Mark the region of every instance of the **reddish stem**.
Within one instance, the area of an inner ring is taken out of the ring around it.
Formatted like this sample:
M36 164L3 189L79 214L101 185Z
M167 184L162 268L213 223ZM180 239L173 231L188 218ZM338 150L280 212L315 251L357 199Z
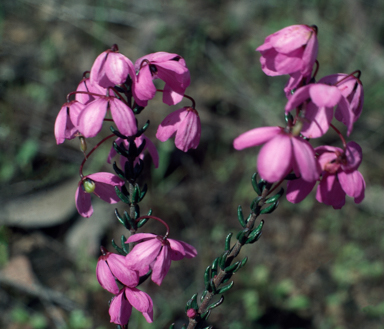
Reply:
M191 97L185 94L184 93L183 97L188 98L190 101L191 99L192 104L192 108L195 109L195 100ZM156 89L156 91L160 92L164 92L164 90L160 89Z
M331 123L330 125L335 131L339 136L343 144L344 150L346 149L346 142L343 136L339 130Z
M155 216L147 215L143 215L145 216L142 216L136 219L136 222L140 221L142 219L149 218L154 219L160 222L165 226L167 230L165 235L164 235L163 239L167 239L170 230L168 224L163 220Z
M84 177L83 172L82 174L83 167L85 163L91 154L103 143L110 138L116 135L112 134L103 139L97 144L93 147L91 151L86 155L81 164L79 170L79 174L81 179L85 178Z

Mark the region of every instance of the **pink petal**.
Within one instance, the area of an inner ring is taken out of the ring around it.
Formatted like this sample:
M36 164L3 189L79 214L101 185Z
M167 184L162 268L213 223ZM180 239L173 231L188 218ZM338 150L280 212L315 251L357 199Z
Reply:
M278 72L280 75L293 73L301 70L302 65L303 63L301 58L303 53L303 49L297 49L288 54L278 53L274 56L270 56L266 57L265 65L270 70Z
M164 81L164 82L170 86L170 88L180 94L184 94L185 90L189 85L190 81L190 77L189 70L178 62L173 60L165 62L155 64L158 71L157 73L157 77Z
M118 294L119 293L119 289L115 280L115 278L112 274L110 269L106 262L103 258L103 256L101 256L98 261L97 263L96 270L96 276L98 281L103 288L108 291L114 294Z
M77 129L73 124L70 119L68 115L68 103L67 103L65 104L64 104L59 112L55 122L54 131L55 136L57 144L58 144L64 143L65 139L69 139L74 138L74 135L77 131Z
M117 279L126 286L131 287L136 287L139 282L139 276L137 272L132 270L128 268L127 267L125 260L125 256L124 256L111 253L109 254L108 255L107 262L109 266L110 270Z
M360 165L362 161L362 149L359 144L353 141L351 141L347 143L347 148L346 146L345 154L347 162L346 164L342 163L341 166L344 171L356 170Z
M153 80L149 65L147 64L141 68L139 73L136 77L135 92L136 97L140 100L144 101L152 99L155 96L156 92L156 88L154 85L152 80Z
M163 102L168 105L175 105L182 101L184 97L184 92L182 93L177 93L176 91L172 90L170 86L167 84L166 83L163 89Z
M300 178L293 180L287 182L287 190L286 197L289 202L294 203L298 203L305 199L307 196L312 190L316 183L316 181L309 182L304 180Z
M142 291L136 288L128 288L128 286L125 290L125 295L127 298L130 304L134 307L139 311L143 313L148 313L147 317L145 316L146 319L150 324L153 320L153 304L151 299L149 295Z
M168 239L171 249L171 258L173 261L177 261L183 259L184 257L188 258L192 258L196 257L197 253L196 249L193 246L186 243L182 241L170 239Z
M291 138L293 147L293 151L295 162L294 168L297 168L298 172L297 173L295 169L296 175L300 172L302 179L308 182L316 181L319 177L319 169L318 169L314 151L311 145L306 141L298 137Z
M327 205L331 205L335 209L340 209L344 206L345 202L345 193L342 188L335 175L331 175L327 173L323 173L323 177L318 186L316 194L316 198L318 201Z
M149 233L137 233L133 235L132 235L127 239L126 243L129 243L141 241L145 241L149 239L154 239L158 236L157 235Z
M296 108L307 100L308 100L309 96L309 91L310 85L309 85L298 88L292 96L288 101L285 107L285 112L287 113L292 110Z
M132 62L125 56L123 54L115 52L110 52L105 63L106 67L106 71L105 72L108 79L112 82L113 86L116 85L125 83L126 79L130 72L129 68L128 63L133 66Z
M312 31L306 46L302 57L303 65L301 72L304 75L311 75L313 68L313 66L316 60L318 52L318 41L316 33L311 29Z
M124 185L124 181L114 174L107 172L98 172L93 174L87 175L87 179L88 178L96 182L99 182L104 183L110 185L116 185L120 186Z
M128 267L139 272L140 277L141 276L147 273L150 265L158 256L162 247L162 243L156 238L155 238L140 243L136 245L132 250L126 257L126 263Z
M132 311L132 305L128 302L124 293L127 288L123 288L119 293L118 295L113 298L110 304L109 310L110 318L110 322L113 323L118 324L123 326L127 324L131 315Z
M267 142L273 138L277 135L281 133L282 128L278 127L263 127L257 128L251 130L244 133L239 136L234 140L233 145L236 150L241 150L245 148L256 146L260 145Z
M104 97L97 99L86 106L80 114L78 120L78 129L86 138L95 137L101 130L104 118L106 114L108 105L108 100Z
M293 25L282 29L271 35L269 42L278 52L289 53L296 49L300 48L304 45L306 45L312 36L313 30L309 27L305 25Z
M125 103L118 99L111 96L109 101L112 117L120 133L126 136L134 136L137 132L136 118L133 112Z
M313 102L309 102L306 107L305 118L301 132L304 137L311 138L317 138L323 136L328 130L333 117L333 109L331 108L322 107L318 108Z
M87 218L91 216L93 213L93 209L91 203L91 195L83 190L82 185L83 184L79 183L75 196L75 201L76 207L80 215Z
M175 111L171 113L167 116L165 118L158 127L157 133L156 134L156 138L163 142L167 140L175 134L181 122L184 118L186 114L186 112L184 108Z
M330 86L323 84L317 83L315 84L311 84L309 89L309 93L312 101L315 104L319 107L332 107L336 105L339 101L342 96L338 88L334 86Z
M175 139L175 144L177 148L185 152L192 148L196 149L199 143L201 134L201 124L200 119L196 111L192 110L186 110L187 113L178 126Z
M355 170L356 171L349 172L345 172L343 171L338 173L338 178L342 188L348 196L355 198L356 198L361 202L364 197L365 186L365 182L363 177L361 173L359 171Z
M292 149L291 138L284 133L282 133L277 135L263 146L260 151L257 162L257 168L259 173L262 178L269 182L276 182L284 178L292 169Z
M168 272L171 265L171 259L170 250L169 246L165 245L164 245L160 252L159 256L157 258L152 267L153 272L152 272L151 280L160 286L164 278Z

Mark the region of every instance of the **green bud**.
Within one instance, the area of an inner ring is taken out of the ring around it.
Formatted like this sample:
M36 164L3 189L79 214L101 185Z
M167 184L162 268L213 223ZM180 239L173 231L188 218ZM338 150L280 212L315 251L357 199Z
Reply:
M86 178L83 182L83 186L86 193L93 193L95 189L96 185L95 182L88 178Z

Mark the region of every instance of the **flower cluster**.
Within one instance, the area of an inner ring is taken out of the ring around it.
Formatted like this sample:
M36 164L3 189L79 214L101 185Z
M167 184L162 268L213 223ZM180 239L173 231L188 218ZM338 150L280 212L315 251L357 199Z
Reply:
M96 273L98 281L103 288L115 295L110 304L109 313L111 318L111 322L120 325L125 325L128 323L133 307L140 311L150 324L153 320L153 302L149 295L142 291L136 288L140 281L140 277L145 277L147 273L152 273L151 277L153 282L160 286L171 265L171 261L177 261L185 258L194 258L197 254L196 248L184 242L148 233L140 233L130 236L125 243L139 242L127 256L119 255L107 251L102 247L102 256L100 256L97 264Z
M174 136L176 147L185 152L198 146L201 132L201 125L199 116L195 106L194 100L184 93L190 82L190 74L184 59L180 56L172 53L160 52L149 54L140 58L134 63L128 58L119 52L117 45L113 45L111 49L106 50L97 57L90 71L85 73L76 90L67 96L67 101L62 107L56 119L54 131L57 144L63 143L65 139L72 139L76 137L89 138L97 136L101 130L104 121L113 121L119 133L136 140L136 144L140 144L145 140L146 147L151 155L156 168L159 160L156 148L152 142L138 129L136 117L148 104L149 100L153 99L157 91L163 93L163 102L168 105L174 105L180 102L185 97L192 101L192 106L182 108L166 116L159 126L156 136L160 141L165 141ZM117 203L114 187L120 185L118 178L108 177L102 173L84 176L80 170L81 179L76 194L76 205L80 214L85 217L89 217L92 213L90 198L86 193L93 193L109 203ZM164 81L164 90L158 90L154 84L156 78ZM113 149L108 157L108 161L116 154ZM126 159L120 159L123 166ZM75 99L69 100L73 94ZM124 142L119 139L115 143Z
M319 65L316 59L318 51L317 28L304 25L293 25L285 28L267 37L263 45L255 49L261 53L260 61L262 69L269 76L287 75L291 76L284 89L287 99L285 114L287 123L285 127L262 127L251 130L237 137L234 141L234 147L238 150L264 144L260 151L257 162L257 169L262 179L271 183L280 182L293 172L295 179L289 181L287 188L287 200L293 203L301 202L319 181L316 196L318 201L339 209L345 204L345 195L352 197L357 204L364 199L365 183L361 173L357 170L362 160L362 149L355 141L347 143L341 133L332 123L333 118L344 124L347 130L347 137L351 134L354 124L362 112L363 100L363 90L359 71L348 74L335 74L324 77L315 82ZM331 146L321 146L314 149L309 141L324 135L331 126L338 133L343 144L343 149Z

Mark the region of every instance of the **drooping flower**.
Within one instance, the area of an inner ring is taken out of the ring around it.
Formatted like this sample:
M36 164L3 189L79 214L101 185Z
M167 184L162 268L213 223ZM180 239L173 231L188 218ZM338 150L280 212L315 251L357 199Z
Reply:
M103 255L99 257L96 269L96 275L99 282L103 288L116 295L112 300L110 304L109 313L111 318L111 322L120 325L125 325L128 323L132 310L132 306L142 313L146 320L150 323L153 321L153 303L149 295L135 287L139 284L139 277L138 272L127 267L125 263L125 257L120 255L114 254L103 250ZM124 286L120 290L115 280L117 280Z
M108 109L111 112L112 118L118 129L121 133L127 136L131 136L137 134L137 126L135 116L133 112L129 106L118 98L111 96L102 96L87 104L78 117L78 130L87 138L94 137L101 131L104 118Z
M199 143L201 134L201 124L199 116L197 111L191 107L185 107L175 111L170 114L163 120L159 126L157 131L156 136L159 140L163 142L167 140L175 135L175 144L177 148L185 152L192 148L196 149Z
M190 82L190 74L184 59L180 55L164 52L157 52L139 58L135 63L135 68L138 73L136 79L133 90L136 102L142 106L146 106L148 100L152 99L155 96L156 88L153 83L152 79L160 79L164 81L165 85L163 95L163 102L169 105L174 105L178 103L182 100L184 93Z
M148 150L154 164L155 168L158 168L159 162L159 156L156 147L151 140L147 137L143 135L138 136L140 137L135 138L135 143L137 147L141 147L140 146L144 141L145 139L145 145L142 152L140 153L139 157L136 158L134 165L140 160L138 159L144 159L144 150ZM107 161L109 163L111 163L111 160L117 153L113 146L112 147L108 156ZM117 138L115 141L117 145L120 145L122 142L127 149L129 144L126 139ZM129 160L121 155L120 160L120 164L122 168L124 168L125 162Z
M146 274L152 268L152 281L160 286L165 276L168 272L172 261L177 261L185 258L194 258L197 254L196 248L184 242L163 237L148 233L141 233L130 236L125 243L139 242L126 257L126 262L127 266L134 270L138 271L140 276Z
M118 52L118 48L116 44L111 47L112 48L105 51L98 56L92 66L90 73L90 81L92 85L96 84L104 88L113 87L116 85L123 84L127 79L129 74L133 79L135 76L135 72L133 64L127 57Z
M333 109L337 104L344 117L348 122L348 132L351 131L353 122L349 110L348 104L346 100L342 95L340 91L337 87L319 83L313 83L299 88L295 92L289 99L286 105L285 110L286 113L299 107L304 114L303 126L300 133L305 137L310 138L316 138L320 137L326 133L333 118Z
M88 78L84 77L80 82L76 90L79 93L76 93L76 100L85 105L95 100L96 96L91 94L95 94L99 95L99 97L106 94L106 89L102 87L97 84L91 84L90 79L91 78Z
M345 194L354 198L355 203L359 203L364 199L365 189L365 182L363 177L357 169L361 163L362 157L362 151L360 146L354 142L349 142L346 147L345 151L339 148L330 146L321 146L316 148L315 151L318 156L318 161L321 167L322 171L320 182L317 188L316 199L322 203L333 206L334 209L340 209L345 203ZM287 182L287 199L289 202L296 203L300 202L310 193L316 182L306 182L299 178L299 179Z
M255 50L260 52L262 56L261 56L260 60L264 73L270 76L274 76L287 74L291 74L297 72L304 76L311 74L318 52L318 44L316 28L305 25L293 25L282 29L267 37L266 38L263 45L260 46Z
M265 180L272 183L282 180L293 170L297 176L308 182L316 181L319 176L319 169L315 158L315 154L311 145L305 140L298 136L295 136L286 129L279 127L263 127L253 129L239 136L235 139L233 144L235 149L240 150L249 147L257 146L265 143L259 153L257 161L257 169L261 177Z
M119 202L120 200L116 194L115 190L115 186L120 186L124 185L124 181L117 176L111 173L105 172L100 172L85 176L79 183L77 188L75 197L76 205L78 211L81 216L86 217L90 217L93 213L93 208L91 202L91 192L97 196L101 199L109 203L113 204Z
M68 102L64 104L59 112L55 122L54 131L55 136L57 144L63 143L65 139L73 139L78 131L77 125L77 121L79 113L84 109L84 105L74 100L75 101Z
M350 122L355 123L360 116L362 111L364 99L363 87L361 81L356 77L352 75L343 74L339 74L330 75L322 78L317 82L332 85L337 87L340 91L342 95L346 100L348 104L348 108L349 112L347 117L344 111L340 106L337 107L335 113L335 118L342 123L348 127L348 136L350 133L352 128L349 128Z

